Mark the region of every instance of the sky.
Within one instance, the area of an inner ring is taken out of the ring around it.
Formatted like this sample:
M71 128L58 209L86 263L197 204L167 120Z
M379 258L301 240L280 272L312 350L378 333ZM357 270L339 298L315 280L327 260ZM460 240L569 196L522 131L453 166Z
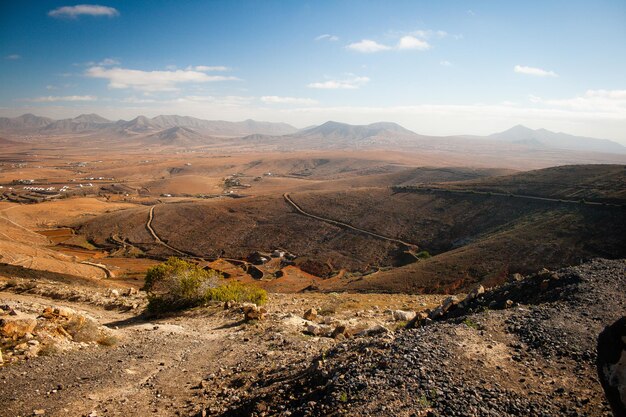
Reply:
M304 127L332 120L356 124L393 121L423 135L490 134L519 124L580 135L611 139L626 145L626 0L564 1L367 1L363 0L309 1L192 1L103 1L81 4L60 1L0 0L0 116L16 116L27 112L55 118L67 118L94 112L111 119L130 119L139 115L180 114L212 120L266 120Z

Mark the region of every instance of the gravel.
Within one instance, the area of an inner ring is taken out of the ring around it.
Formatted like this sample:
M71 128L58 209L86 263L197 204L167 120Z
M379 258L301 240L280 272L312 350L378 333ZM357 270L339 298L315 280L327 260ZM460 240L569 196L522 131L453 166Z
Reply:
M271 379L258 380L252 385L255 395L221 415L230 416L259 415L322 416L354 415L367 416L612 416L597 378L595 366L597 336L604 327L626 313L626 260L595 260L585 264L552 272L548 271L492 289L465 307L452 310L444 319L416 329L403 330L381 336L356 338L337 345L316 359L305 371L287 370Z

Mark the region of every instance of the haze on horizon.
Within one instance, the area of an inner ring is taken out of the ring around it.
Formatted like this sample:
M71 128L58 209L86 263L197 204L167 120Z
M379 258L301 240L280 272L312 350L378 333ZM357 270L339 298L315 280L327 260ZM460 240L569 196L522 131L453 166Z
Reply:
M491 134L518 124L578 135L610 139L626 143L626 2L605 0L596 2L582 1L531 2L504 4L483 1L422 3L405 1L393 3L352 1L280 2L225 1L180 3L169 1L133 2L112 1L81 5L57 1L21 1L1 4L0 116L16 116L27 112L55 118L73 117L83 113L96 113L111 119L131 119L138 115L175 114L234 121L248 119L285 122L301 128L331 120L362 125L383 120L395 122L424 135Z

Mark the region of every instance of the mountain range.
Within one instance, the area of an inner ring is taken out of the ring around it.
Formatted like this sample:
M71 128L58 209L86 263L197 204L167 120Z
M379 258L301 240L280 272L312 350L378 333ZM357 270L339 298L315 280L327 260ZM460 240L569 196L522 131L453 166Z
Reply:
M299 129L285 123L276 123L247 120L240 122L216 121L204 120L186 116L168 115L162 115L151 118L144 116L139 116L129 121L122 120L112 121L95 114L83 114L77 117L69 119L55 120L30 114L26 114L15 118L0 117L0 132L15 134L58 134L95 133L133 136L137 134L151 134L175 127L180 127L194 130L202 135L221 136L243 136L256 133L271 135L283 135L295 132Z
M626 154L626 147L610 140L577 136L540 129L535 130L519 125L505 131L485 136L461 136L437 137L420 135L395 123L381 122L364 125L353 125L333 121L299 130L288 124L248 120L237 122L205 120L187 116L162 115L151 118L140 116L128 121L122 120L112 121L95 114L83 114L71 119L55 120L30 114L26 114L14 118L0 117L0 133L4 136L45 135L87 135L101 137L128 138L139 137L142 142L182 146L197 146L205 144L212 138L219 137L242 138L244 143L274 144L298 149L318 146L324 148L342 148L388 146L413 147L454 146L460 143L493 144L504 144L521 147L527 150L541 150L558 149L578 151Z

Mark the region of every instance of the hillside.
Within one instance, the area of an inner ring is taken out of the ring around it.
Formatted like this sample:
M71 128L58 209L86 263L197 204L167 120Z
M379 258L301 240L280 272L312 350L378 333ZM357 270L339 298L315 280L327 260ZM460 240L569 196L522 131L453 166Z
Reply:
M445 188L454 189L469 189L486 192L496 192L574 200L586 199L591 201L608 202L620 204L626 203L626 165L568 165L520 173L507 176L494 177L447 184Z
M621 208L473 193L417 192L397 192L381 187L364 187L342 190L295 191L289 195L304 211L320 217L340 222L387 237L413 243L435 256L418 262L408 257L401 246L330 223L303 216L278 196L162 204L155 207L153 226L162 239L174 247L196 256L212 258L222 257L244 259L255 251L268 252L280 248L297 255L296 264L315 276L335 278L318 283L321 290L343 290L423 293L464 291L479 283L494 285L513 272L529 273L544 267L559 267L597 256L616 258L626 256L626 226ZM107 246L110 236L117 233L149 254L163 256L163 251L145 231L146 208L103 215L80 224L80 233L97 244ZM396 179L412 181L420 178L414 170L373 177L374 181ZM598 185L604 177L608 183L613 171L590 167ZM460 169L456 178L449 171L441 170L453 180L471 173ZM425 170L435 180L437 170ZM578 183L572 182L570 186L573 190ZM463 183L451 182L456 187Z

